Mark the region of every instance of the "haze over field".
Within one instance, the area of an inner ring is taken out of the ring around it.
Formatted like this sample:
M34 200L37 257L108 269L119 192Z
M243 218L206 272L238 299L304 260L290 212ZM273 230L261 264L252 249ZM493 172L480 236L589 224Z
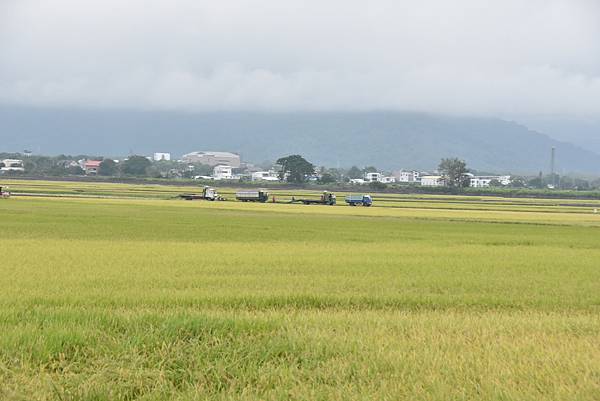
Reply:
M480 2L475 0L375 1L279 1L271 0L215 2L146 0L87 2L71 0L6 0L0 3L0 100L5 115L19 105L19 113L34 106L43 110L106 109L113 111L165 111L194 114L208 112L361 112L376 111L417 112L479 118L498 118L525 124L530 128L600 153L600 40L600 3L593 0L548 0ZM18 133L42 144L44 136L58 133L21 128ZM189 143L203 143L215 133L199 129L189 135ZM315 132L338 134L345 126L331 127L326 119L317 125ZM16 134L13 127L0 120L0 139L6 142ZM452 150L430 129L420 133L439 144L441 150ZM102 146L95 138L76 150L91 153ZM170 136L177 123L166 120L161 134ZM31 145L25 141L12 140L16 150ZM67 129L93 134L96 130L73 126ZM469 143L470 153L482 153L478 143ZM408 140L396 128L398 144ZM567 165L566 170L582 170L582 165ZM113 136L134 135L117 129ZM32 109L30 119L36 119L39 109ZM509 158L503 167L510 168L515 160ZM306 147L304 153L316 152L315 147ZM144 133L136 132L139 141L144 141ZM294 138L280 138L284 145ZM130 119L142 115L131 112ZM128 145L119 147L126 153Z

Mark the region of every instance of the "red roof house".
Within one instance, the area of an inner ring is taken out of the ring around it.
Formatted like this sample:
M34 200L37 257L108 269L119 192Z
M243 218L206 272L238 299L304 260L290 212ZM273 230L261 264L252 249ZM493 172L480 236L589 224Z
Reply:
M101 161L91 160L87 160L84 164L84 168L86 175L93 175L97 174L101 163Z

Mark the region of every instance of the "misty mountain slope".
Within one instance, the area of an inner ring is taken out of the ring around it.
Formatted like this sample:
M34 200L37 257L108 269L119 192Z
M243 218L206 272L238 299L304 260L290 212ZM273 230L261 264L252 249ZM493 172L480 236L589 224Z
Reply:
M600 154L600 118L569 118L557 116L529 116L522 122L536 131L543 132L556 139L572 142L580 146Z
M559 142L514 123L496 119L438 116L424 114L388 112L336 113L332 112L310 113L254 113L232 112L189 114L158 112L61 110L23 108L0 108L0 151L17 151L28 149L47 154L75 154L124 155L129 153L148 154L157 151L171 152L176 156L195 150L227 150L241 153L245 160L259 162L294 153L302 154L315 163L328 166L373 165L385 169L406 168L433 169L442 157L456 156L465 159L471 167L481 170L523 172L548 171L551 146L557 147L557 167L559 171L600 172L600 155L579 148L571 144Z

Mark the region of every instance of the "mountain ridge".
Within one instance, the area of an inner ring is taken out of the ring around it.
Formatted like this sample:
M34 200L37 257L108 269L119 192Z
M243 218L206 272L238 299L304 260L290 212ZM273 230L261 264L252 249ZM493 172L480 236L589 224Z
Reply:
M46 154L70 153L75 154L124 155L129 153L150 154L156 151L168 151L176 156L196 150L224 150L240 153L245 160L253 162L272 160L287 154L299 153L316 164L330 166L373 165L383 169L413 168L426 170L434 168L442 157L459 157L465 159L470 167L481 170L518 173L548 171L550 162L550 148L557 147L557 172L600 173L600 155L566 142L559 141L514 122L492 118L447 116L430 114L386 111L362 112L292 112L287 113L239 112L215 112L195 113L93 110L42 109L9 107L0 107L0 151L17 151L27 149Z

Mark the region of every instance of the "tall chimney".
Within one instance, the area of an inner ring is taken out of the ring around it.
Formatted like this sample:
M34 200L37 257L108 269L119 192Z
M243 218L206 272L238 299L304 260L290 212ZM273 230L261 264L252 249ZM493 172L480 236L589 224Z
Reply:
M554 186L556 185L555 168L555 149L554 145L551 149L551 172L552 185Z

